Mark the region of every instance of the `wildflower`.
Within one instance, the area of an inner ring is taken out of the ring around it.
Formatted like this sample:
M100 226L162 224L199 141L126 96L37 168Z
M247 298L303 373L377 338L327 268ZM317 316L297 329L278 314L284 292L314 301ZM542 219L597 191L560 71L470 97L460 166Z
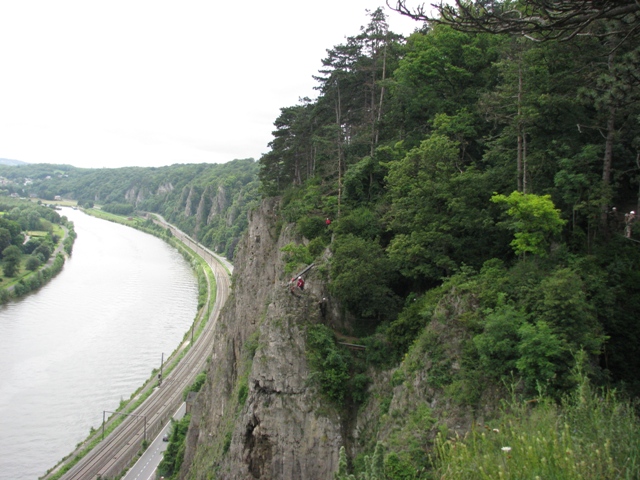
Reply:
M492 431L496 433L499 433L499 429L495 428L492 430Z
M511 451L511 447L507 446L501 448L502 451L507 453Z

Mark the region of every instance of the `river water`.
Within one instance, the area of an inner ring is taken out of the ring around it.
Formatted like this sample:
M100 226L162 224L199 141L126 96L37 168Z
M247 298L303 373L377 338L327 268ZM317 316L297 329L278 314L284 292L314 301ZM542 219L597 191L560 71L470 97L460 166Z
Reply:
M0 307L0 480L36 480L75 448L76 444L87 437L91 427L100 428L104 411L113 411L150 377L153 370L180 344L195 318L197 307L197 281L188 263L174 250L161 240L133 229L89 216L81 212L67 208L59 212L73 221L78 235L73 252L60 274L39 290L16 302Z

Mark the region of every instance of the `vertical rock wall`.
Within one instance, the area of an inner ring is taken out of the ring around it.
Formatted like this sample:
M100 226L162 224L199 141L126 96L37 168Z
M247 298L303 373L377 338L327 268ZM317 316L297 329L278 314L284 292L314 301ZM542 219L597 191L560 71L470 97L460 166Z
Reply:
M290 227L278 228L277 200L267 198L260 208L250 214L249 229L238 248L234 269L233 292L219 320L209 366L207 381L199 395L193 411L185 459L180 478L202 479L209 478L232 479L330 479L337 466L339 447L344 443L339 413L323 401L308 380L309 372L305 357L305 328L308 324L321 321L318 303L325 294L325 285L317 271L308 272L305 292L293 295L288 288L288 279L283 274L284 262L280 249L295 237Z

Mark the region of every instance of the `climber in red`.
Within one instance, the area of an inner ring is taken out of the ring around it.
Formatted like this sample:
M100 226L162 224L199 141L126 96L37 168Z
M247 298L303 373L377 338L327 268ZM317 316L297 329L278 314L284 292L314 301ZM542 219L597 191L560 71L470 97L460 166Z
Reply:
M304 286L305 284L304 279L300 276L297 281L297 287L302 291L304 290Z

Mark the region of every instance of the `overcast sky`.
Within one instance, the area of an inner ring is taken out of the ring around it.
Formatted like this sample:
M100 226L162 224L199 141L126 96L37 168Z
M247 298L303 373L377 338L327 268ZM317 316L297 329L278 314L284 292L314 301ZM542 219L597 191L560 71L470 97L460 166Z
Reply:
M384 0L248 0L240 2L209 0L23 0L0 0L0 157L35 163L69 164L79 167L161 166L176 163L221 163L237 158L258 158L267 151L279 108L297 104L300 97L315 97L313 74L317 74L328 49L359 33L360 27L370 22L365 10L384 6ZM391 31L409 35L419 24L386 8Z

